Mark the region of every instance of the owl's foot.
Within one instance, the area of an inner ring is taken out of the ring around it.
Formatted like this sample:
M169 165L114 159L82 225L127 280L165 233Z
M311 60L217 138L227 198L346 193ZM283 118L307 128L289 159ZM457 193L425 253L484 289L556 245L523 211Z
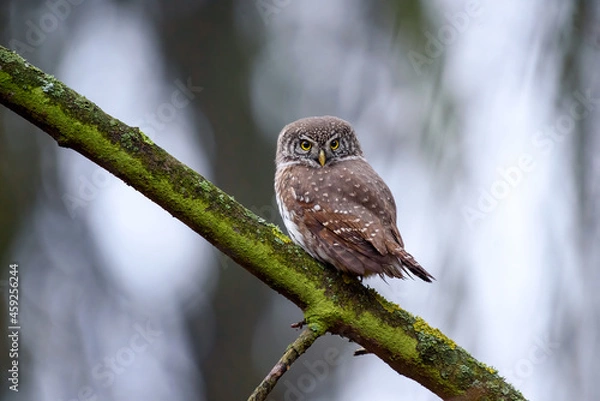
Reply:
M302 320L302 321L295 323L291 324L291 328L300 329L302 329L305 324L306 326L306 320Z
M372 353L366 349L367 348L362 347L356 350L355 350L353 355L356 356L366 355Z

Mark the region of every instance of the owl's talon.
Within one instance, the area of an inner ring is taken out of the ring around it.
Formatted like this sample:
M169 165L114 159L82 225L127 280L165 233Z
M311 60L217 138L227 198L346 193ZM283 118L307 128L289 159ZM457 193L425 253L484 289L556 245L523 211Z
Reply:
M353 355L356 356L360 356L370 354L371 352L366 349L367 348L362 347L356 350L355 350Z
M305 324L306 326L306 320L302 320L302 321L295 323L291 324L291 328L300 329L302 329Z

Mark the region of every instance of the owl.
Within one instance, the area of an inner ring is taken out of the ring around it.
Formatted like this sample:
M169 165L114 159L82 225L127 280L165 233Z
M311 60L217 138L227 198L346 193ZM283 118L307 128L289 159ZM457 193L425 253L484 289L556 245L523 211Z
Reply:
M275 181L276 200L285 225L291 238L315 259L330 265L343 272L360 277L374 275L402 278L412 274L430 283L433 278L404 248L403 241L396 225L396 205L390 189L365 159L358 140L351 125L342 119L330 116L303 118L285 126L279 136L277 144Z

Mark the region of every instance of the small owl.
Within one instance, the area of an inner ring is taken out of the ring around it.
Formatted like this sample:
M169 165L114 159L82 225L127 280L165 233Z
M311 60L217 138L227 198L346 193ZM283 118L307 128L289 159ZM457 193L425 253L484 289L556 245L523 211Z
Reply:
M276 160L275 188L277 203L290 237L313 257L346 273L359 276L377 275L404 278L406 273L411 273L429 283L433 278L404 248L403 241L396 225L396 205L390 189L364 158L358 139L349 123L336 117L325 116L300 119L284 127L278 138Z

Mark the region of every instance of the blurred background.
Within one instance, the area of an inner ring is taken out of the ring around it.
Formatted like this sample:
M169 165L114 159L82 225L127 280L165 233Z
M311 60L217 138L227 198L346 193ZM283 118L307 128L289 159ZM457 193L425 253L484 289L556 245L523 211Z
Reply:
M283 125L304 116L333 114L353 123L369 161L390 186L398 204L398 223L408 249L438 280L432 284L412 281L369 279L364 283L441 330L480 360L495 367L530 400L600 400L598 360L600 347L600 2L593 0L509 1L473 0L390 1L328 0L115 1L55 0L4 0L0 7L0 41L129 125L138 126L160 146L211 180L256 213L281 226L272 188L276 138ZM0 324L6 334L9 265L18 264L20 299L19 393L8 390L9 342L4 333L0 342L1 400L245 400L298 333L289 325L303 318L299 309L207 244L204 240L140 194L77 153L60 147L47 135L5 108L0 106ZM418 384L397 374L374 356L351 357L356 345L336 336L327 336L316 343L281 380L269 400L434 400L438 398Z

